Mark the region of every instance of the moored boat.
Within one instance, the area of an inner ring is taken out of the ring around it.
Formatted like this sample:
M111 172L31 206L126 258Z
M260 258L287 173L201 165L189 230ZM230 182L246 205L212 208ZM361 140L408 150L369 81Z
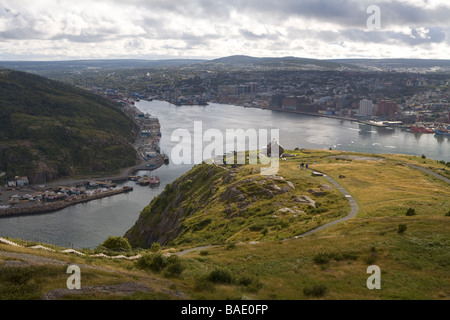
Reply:
M425 125L421 124L414 124L416 125L411 125L411 130L415 133L435 133L435 129L430 127L426 127Z
M436 127L435 132L437 135L450 136L450 130L442 128L437 128Z
M152 186L156 186L160 184L160 180L158 176L154 177L151 177L149 180L149 185Z

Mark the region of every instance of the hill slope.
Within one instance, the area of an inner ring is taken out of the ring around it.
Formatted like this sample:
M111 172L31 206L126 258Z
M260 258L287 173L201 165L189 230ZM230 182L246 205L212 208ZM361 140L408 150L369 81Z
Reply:
M136 153L131 144L134 140L132 120L121 111L119 106L103 98L82 90L48 79L26 73L7 70L0 70L0 170L7 172L8 176L19 175L26 175L36 182L46 181L62 177L97 173L134 165L136 160Z
M437 187L424 178L413 165L393 156L376 157L369 155L358 155L351 153L328 151L318 151L310 152L290 151L297 156L281 162L278 174L274 176L261 176L258 165L245 165L235 168L206 164L198 165L171 184L143 210L137 222L125 235L134 247L149 248L154 241L166 246L193 246L253 241L281 240L295 237L317 227L346 216L350 211L350 204L342 193L324 177L313 176L310 170L300 169L299 163L305 161L315 170L326 172L354 196L360 208L358 217L402 216L408 206L412 206L425 215L443 215L450 204L450 190L444 181L441 191L432 197L423 189L433 190ZM430 165L445 171L445 165L431 160ZM341 174L348 177L340 180ZM394 185L390 179L396 180Z
M291 238L308 231L318 226L345 216L350 212L350 206L344 196L323 177L313 177L310 170L299 170L299 163L293 161L285 164L275 176L262 176L257 165L250 165L234 168L204 164L199 165L167 187L162 194L153 200L149 206L144 209L135 225L126 235L133 246L147 248L155 241L163 245L201 245L247 241L265 241Z
M261 58L241 55L237 55L235 56L230 56L204 62L206 64L236 66L271 68L288 68L303 69L310 70L308 69L327 70L349 70L358 69L358 67L347 63L336 62L332 61L314 59L291 57L270 58L272 57Z
M298 155L281 162L281 167L277 176L285 178L284 182L276 177L263 177L249 165L239 167L232 171L228 168L200 165L175 182L143 212L135 235L146 228L160 238L173 239L171 244L180 244L176 248L165 247L160 251L135 249L124 252L109 252L102 248L81 250L85 255L69 256L56 247L45 245L57 252L33 249L37 243L17 242L26 248L19 248L0 244L0 299L37 299L49 297L68 299L171 299L201 300L300 300L304 299L363 300L379 300L420 299L449 300L450 277L448 270L450 263L450 188L448 182L417 168L441 174L450 172L447 165L430 159L404 155L374 155L322 150L299 150L289 152ZM283 233L291 227L300 227L301 223L287 211L266 215L269 209L300 206L296 201L287 201L292 196L308 193L322 205L316 207L330 209L321 213L304 210L311 218L309 224L317 217L324 219L342 199L332 189L321 195L309 192L310 185L314 188L326 178L311 176L311 171L299 169L300 162L306 162L315 170L320 170L341 184L358 203L360 211L356 217L308 236L282 241ZM66 289L67 264L76 264L82 268L82 290L75 296ZM381 269L381 290L370 290L366 285L372 274L366 270L375 264ZM157 230L163 231L164 220L175 222L180 219L178 237L162 232L157 235ZM92 257L101 252L113 256L125 254L129 257L141 254L142 258L137 260L109 259L104 256ZM250 230L259 221L267 224L268 232ZM296 187L283 193L274 188L273 182L281 188L289 186L288 180ZM291 223L287 226L268 225L269 221L285 220ZM221 243L216 246L206 246L182 250L203 243L205 238L208 243ZM415 209L415 216L405 214L409 206ZM220 229L219 224L226 221L230 230ZM178 308L168 308L164 312L173 311L179 313ZM246 206L244 196L253 207ZM224 205L232 211L222 212ZM234 223L240 217L241 224ZM178 211L184 208L184 215Z

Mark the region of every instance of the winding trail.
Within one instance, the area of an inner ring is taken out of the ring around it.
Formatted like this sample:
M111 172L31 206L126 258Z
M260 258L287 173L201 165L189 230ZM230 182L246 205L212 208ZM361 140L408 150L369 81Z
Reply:
M349 201L351 209L349 214L346 216L313 229L309 231L298 236L295 236L294 239L300 238L303 237L308 236L326 228L330 227L334 225L348 220L354 218L357 214L359 210L359 208L355 199L350 195L348 191L344 188L332 178L324 174L324 177L332 183Z
M358 214L359 208L356 201L349 193L349 192L332 178L324 174L323 176L339 190L349 201L351 209L349 214L346 216L336 220L315 228L300 235L296 236L292 238L283 240L283 241L287 241L304 237L308 236L317 232L353 218ZM175 253L176 255L181 256L194 251L202 250L215 247L219 245L212 245L208 246L204 246L200 247L192 248ZM307 170L314 171L309 169Z
M450 184L450 179L443 176L429 169L422 167L410 164L407 165L413 168L421 171L427 174L432 175L432 176L437 178L445 182Z

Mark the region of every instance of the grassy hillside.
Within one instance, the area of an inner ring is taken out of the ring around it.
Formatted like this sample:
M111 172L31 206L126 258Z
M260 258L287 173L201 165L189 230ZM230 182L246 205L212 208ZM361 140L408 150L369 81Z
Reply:
M27 175L41 181L45 173L47 180L65 176L86 175L113 170L135 164L136 154L131 144L134 138L132 121L120 110L119 106L103 98L70 86L31 74L6 70L1 70L0 78L0 170L8 172L8 176L19 175Z
M0 245L0 298L40 299L65 287L66 269L54 261L63 261L81 266L84 291L62 296L61 299L254 299L277 300L330 299L368 299L372 300L421 299L441 300L450 298L450 188L447 183L419 170L411 168L410 164L441 171L448 170L445 165L433 160L416 157L393 155L372 155L331 151L295 150L297 157L282 161L279 175L286 180L273 180L281 189L291 181L295 188L266 199L274 189L271 178L259 185L261 178L253 165L241 166L233 172L228 168L200 165L172 184L143 211L140 221L128 235L133 240L132 233L147 228L148 233L163 227L162 221L172 221L176 236L164 232L158 235L161 240L166 236L167 244L161 249L135 249L120 253L130 256L139 253L144 257L135 261L78 256ZM308 190L326 182L323 177L312 177L311 173L298 167L300 161L306 162L315 170L320 170L334 178L357 200L360 211L355 218L305 237L293 238L294 234L305 231L313 225L323 224L337 212L348 212L348 204L334 188L321 195L311 195L327 212L311 212L305 207L305 214L276 213L280 209L301 206L290 197L305 194ZM365 284L368 278L367 267L375 264L381 269L381 290L369 290ZM257 230L251 227L258 223L263 224L267 231ZM252 207L243 205L244 198L251 199ZM129 288L126 293L118 292L116 286ZM415 215L406 216L409 207L415 209ZM99 250L81 250L87 254L99 253ZM234 186L241 194L228 191ZM289 222L285 226L270 221ZM180 251L189 247L196 247L191 251ZM216 244L212 246L197 247L201 244ZM182 215L176 208L184 210ZM400 224L406 227L401 231Z
M230 243L241 241L259 241L283 239L298 235L325 223L347 215L349 211L348 201L323 177L312 177L311 172L307 170L299 170L296 162L285 163L276 176L261 176L257 165L249 165L234 169L222 166L199 165L167 187L161 195L155 198L149 206L145 208L136 224L127 234L132 245L147 248L155 241L165 245L196 245Z
M445 165L433 160L416 157L393 155L373 155L331 151L294 150L297 157L282 161L279 174L286 180L273 180L281 189L291 181L295 188L266 199L274 189L271 178L259 185L261 179L254 165L241 166L233 172L228 168L204 165L197 166L170 186L143 211L140 221L127 236L132 239L144 230L168 242L161 250L132 249L126 255L143 254L144 258L133 261L66 255L0 245L0 297L19 297L38 299L50 291L65 287L66 274L62 267L36 266L27 255L11 255L26 253L70 262L81 266L86 277L83 286L100 286L99 292L104 292L101 286L128 283L149 286L153 290L141 292L142 286L125 296L114 293L80 293L65 299L254 299L277 300L330 299L368 299L372 300L421 299L450 299L450 189L449 184L426 173L408 166L412 164L442 172L449 169ZM344 186L358 203L360 213L354 218L305 237L293 238L294 234L333 219L330 215L340 212L348 212L348 204L334 188L321 195L309 194L327 212L311 212L312 208L304 208L305 214L276 213L280 209L301 206L289 198L306 194L326 182L323 177L312 177L311 172L300 169L298 165L302 160L315 170L321 170ZM380 266L381 273L381 290L369 290L366 285L368 277L367 268L372 265ZM164 220L173 222L172 229L177 231L177 236L164 232L158 235L155 230L162 230ZM263 224L267 231L252 229L257 222ZM253 207L241 205L245 201L241 196L251 200ZM407 216L408 208L413 208L416 214ZM235 194L229 190L234 187L241 192ZM285 226L270 221L289 222ZM212 246L196 247L201 244L216 244ZM179 258L167 258L175 253ZM152 239L143 237L144 243ZM193 251L180 251L189 247ZM20 268L14 266L27 262ZM93 254L92 249L83 252ZM177 209L184 209L182 215Z
M185 245L189 246L222 243L233 243L241 241L256 241L279 240L290 238L347 215L350 211L349 202L332 184L323 177L313 177L310 170L303 170L298 167L301 161L309 163L311 168L327 173L349 191L357 200L360 207L358 217L390 217L403 216L408 207L414 207L417 214L427 216L442 215L450 209L450 189L446 183L423 173L408 164L421 164L392 156L377 157L329 151L303 152L292 152L297 156L282 162L277 176L261 176L258 165L245 165L234 169L226 166L199 165L170 185L144 209L134 227L126 234L133 246L147 248L154 242L176 246ZM445 172L449 168L437 161L427 160L424 165L439 168Z

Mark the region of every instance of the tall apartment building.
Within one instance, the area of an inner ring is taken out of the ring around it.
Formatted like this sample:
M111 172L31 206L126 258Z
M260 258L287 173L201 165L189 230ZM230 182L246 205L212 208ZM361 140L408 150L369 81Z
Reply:
M359 108L358 115L361 116L371 116L373 115L374 105L372 101L370 100L364 99L362 100L361 100L359 104Z

